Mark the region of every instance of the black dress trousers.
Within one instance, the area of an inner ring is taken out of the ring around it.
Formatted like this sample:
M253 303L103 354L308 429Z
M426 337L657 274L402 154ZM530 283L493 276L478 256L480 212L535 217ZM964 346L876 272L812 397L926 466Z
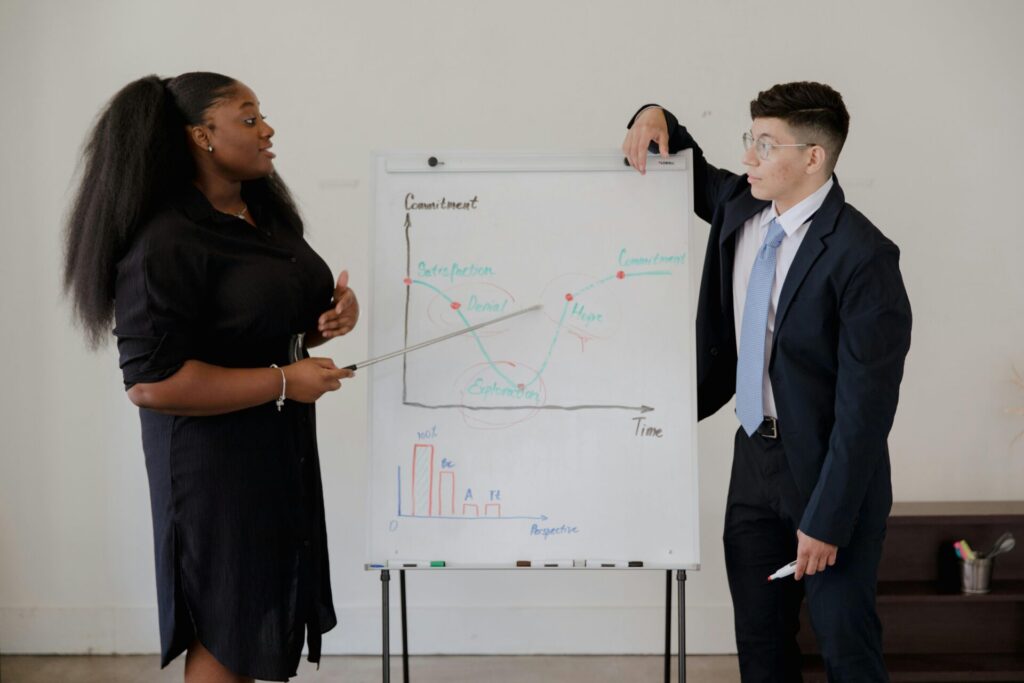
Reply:
M806 594L813 628L830 681L888 681L881 648L881 626L875 607L877 575L885 532L885 520L860 519L850 544L838 549L836 564L798 582L790 577L768 583L767 577L796 558L797 545L796 532L804 507L786 460L783 431L780 439L769 439L757 434L749 438L741 428L736 432L733 464L727 501L724 539L726 566L733 605L740 669L743 683L801 681L801 655L796 639L801 604Z

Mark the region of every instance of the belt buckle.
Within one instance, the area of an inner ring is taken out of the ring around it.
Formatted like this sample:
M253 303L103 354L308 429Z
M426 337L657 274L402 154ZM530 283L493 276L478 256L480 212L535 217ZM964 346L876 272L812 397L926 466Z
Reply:
M778 422L777 418L766 416L762 425L762 429L759 429L759 433L762 437L772 439L778 439ZM764 423L769 423L771 427L770 433L763 431Z

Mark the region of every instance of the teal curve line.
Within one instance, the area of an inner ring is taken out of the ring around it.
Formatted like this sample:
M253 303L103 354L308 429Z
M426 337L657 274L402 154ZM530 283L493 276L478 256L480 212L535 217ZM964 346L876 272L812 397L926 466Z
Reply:
M538 380L545 370L561 332L564 320L568 312L568 300L563 306L563 311L561 316L553 339L550 345L544 361L536 373L534 378L528 383L524 384L524 388L531 385Z
M524 387L530 386L540 378L546 368L558 339L567 313L569 308L569 300L563 305L563 311L553 340L543 363L532 380L528 383L524 384ZM595 282L572 294L573 299L587 292L596 287L616 278L616 274L612 274ZM624 278L629 277L654 274L667 276L672 275L672 271L646 271L648 272L624 273Z
M485 348L476 331L470 332L484 357L493 370L513 387L517 387L517 384L510 379L497 367ZM419 280L411 280L412 283L421 285L431 289L451 304L455 301L450 298L447 294L432 284ZM467 328L472 326L461 310L453 309L462 320Z
M539 380L547 366L564 324L564 320L569 310L570 301L566 300L555 334L551 343L544 361L530 382L523 384L524 389ZM473 331L471 333L477 345L488 364L498 375L508 383L510 388L518 389L519 385L501 371L490 356L477 333ZM432 290L444 299L450 304L456 302L443 291L437 287L425 281L413 279L410 283L424 286ZM604 283L616 278L616 273L595 282L572 294L573 298L577 297ZM670 271L647 271L641 272L625 273L623 277L656 276L669 276L674 274ZM460 309L453 309L467 328L473 326Z

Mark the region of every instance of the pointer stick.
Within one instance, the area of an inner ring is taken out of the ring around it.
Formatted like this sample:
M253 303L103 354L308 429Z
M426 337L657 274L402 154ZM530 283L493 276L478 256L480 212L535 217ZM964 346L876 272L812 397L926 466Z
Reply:
M468 333L493 324L542 308L542 303L536 305L460 330L401 349L390 353L346 366L342 369L355 370L414 351L424 348L445 340Z

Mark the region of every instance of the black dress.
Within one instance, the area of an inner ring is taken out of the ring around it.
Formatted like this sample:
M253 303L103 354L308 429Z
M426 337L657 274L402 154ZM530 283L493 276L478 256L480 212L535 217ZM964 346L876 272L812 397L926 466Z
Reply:
M152 505L161 642L162 668L197 639L224 665L236 674L282 682L295 674L307 633L310 662L319 662L321 635L336 624L330 586L321 478L316 441L314 405L286 401L280 413L273 401L244 410L210 417L171 416L140 408L143 441ZM117 341L125 385L156 382L171 376L190 358L225 367L250 368L287 364L291 335L315 328L318 316L330 306L334 286L329 268L301 237L250 203L256 228L237 218L215 211L200 191L190 187L144 226L117 267L115 311Z

